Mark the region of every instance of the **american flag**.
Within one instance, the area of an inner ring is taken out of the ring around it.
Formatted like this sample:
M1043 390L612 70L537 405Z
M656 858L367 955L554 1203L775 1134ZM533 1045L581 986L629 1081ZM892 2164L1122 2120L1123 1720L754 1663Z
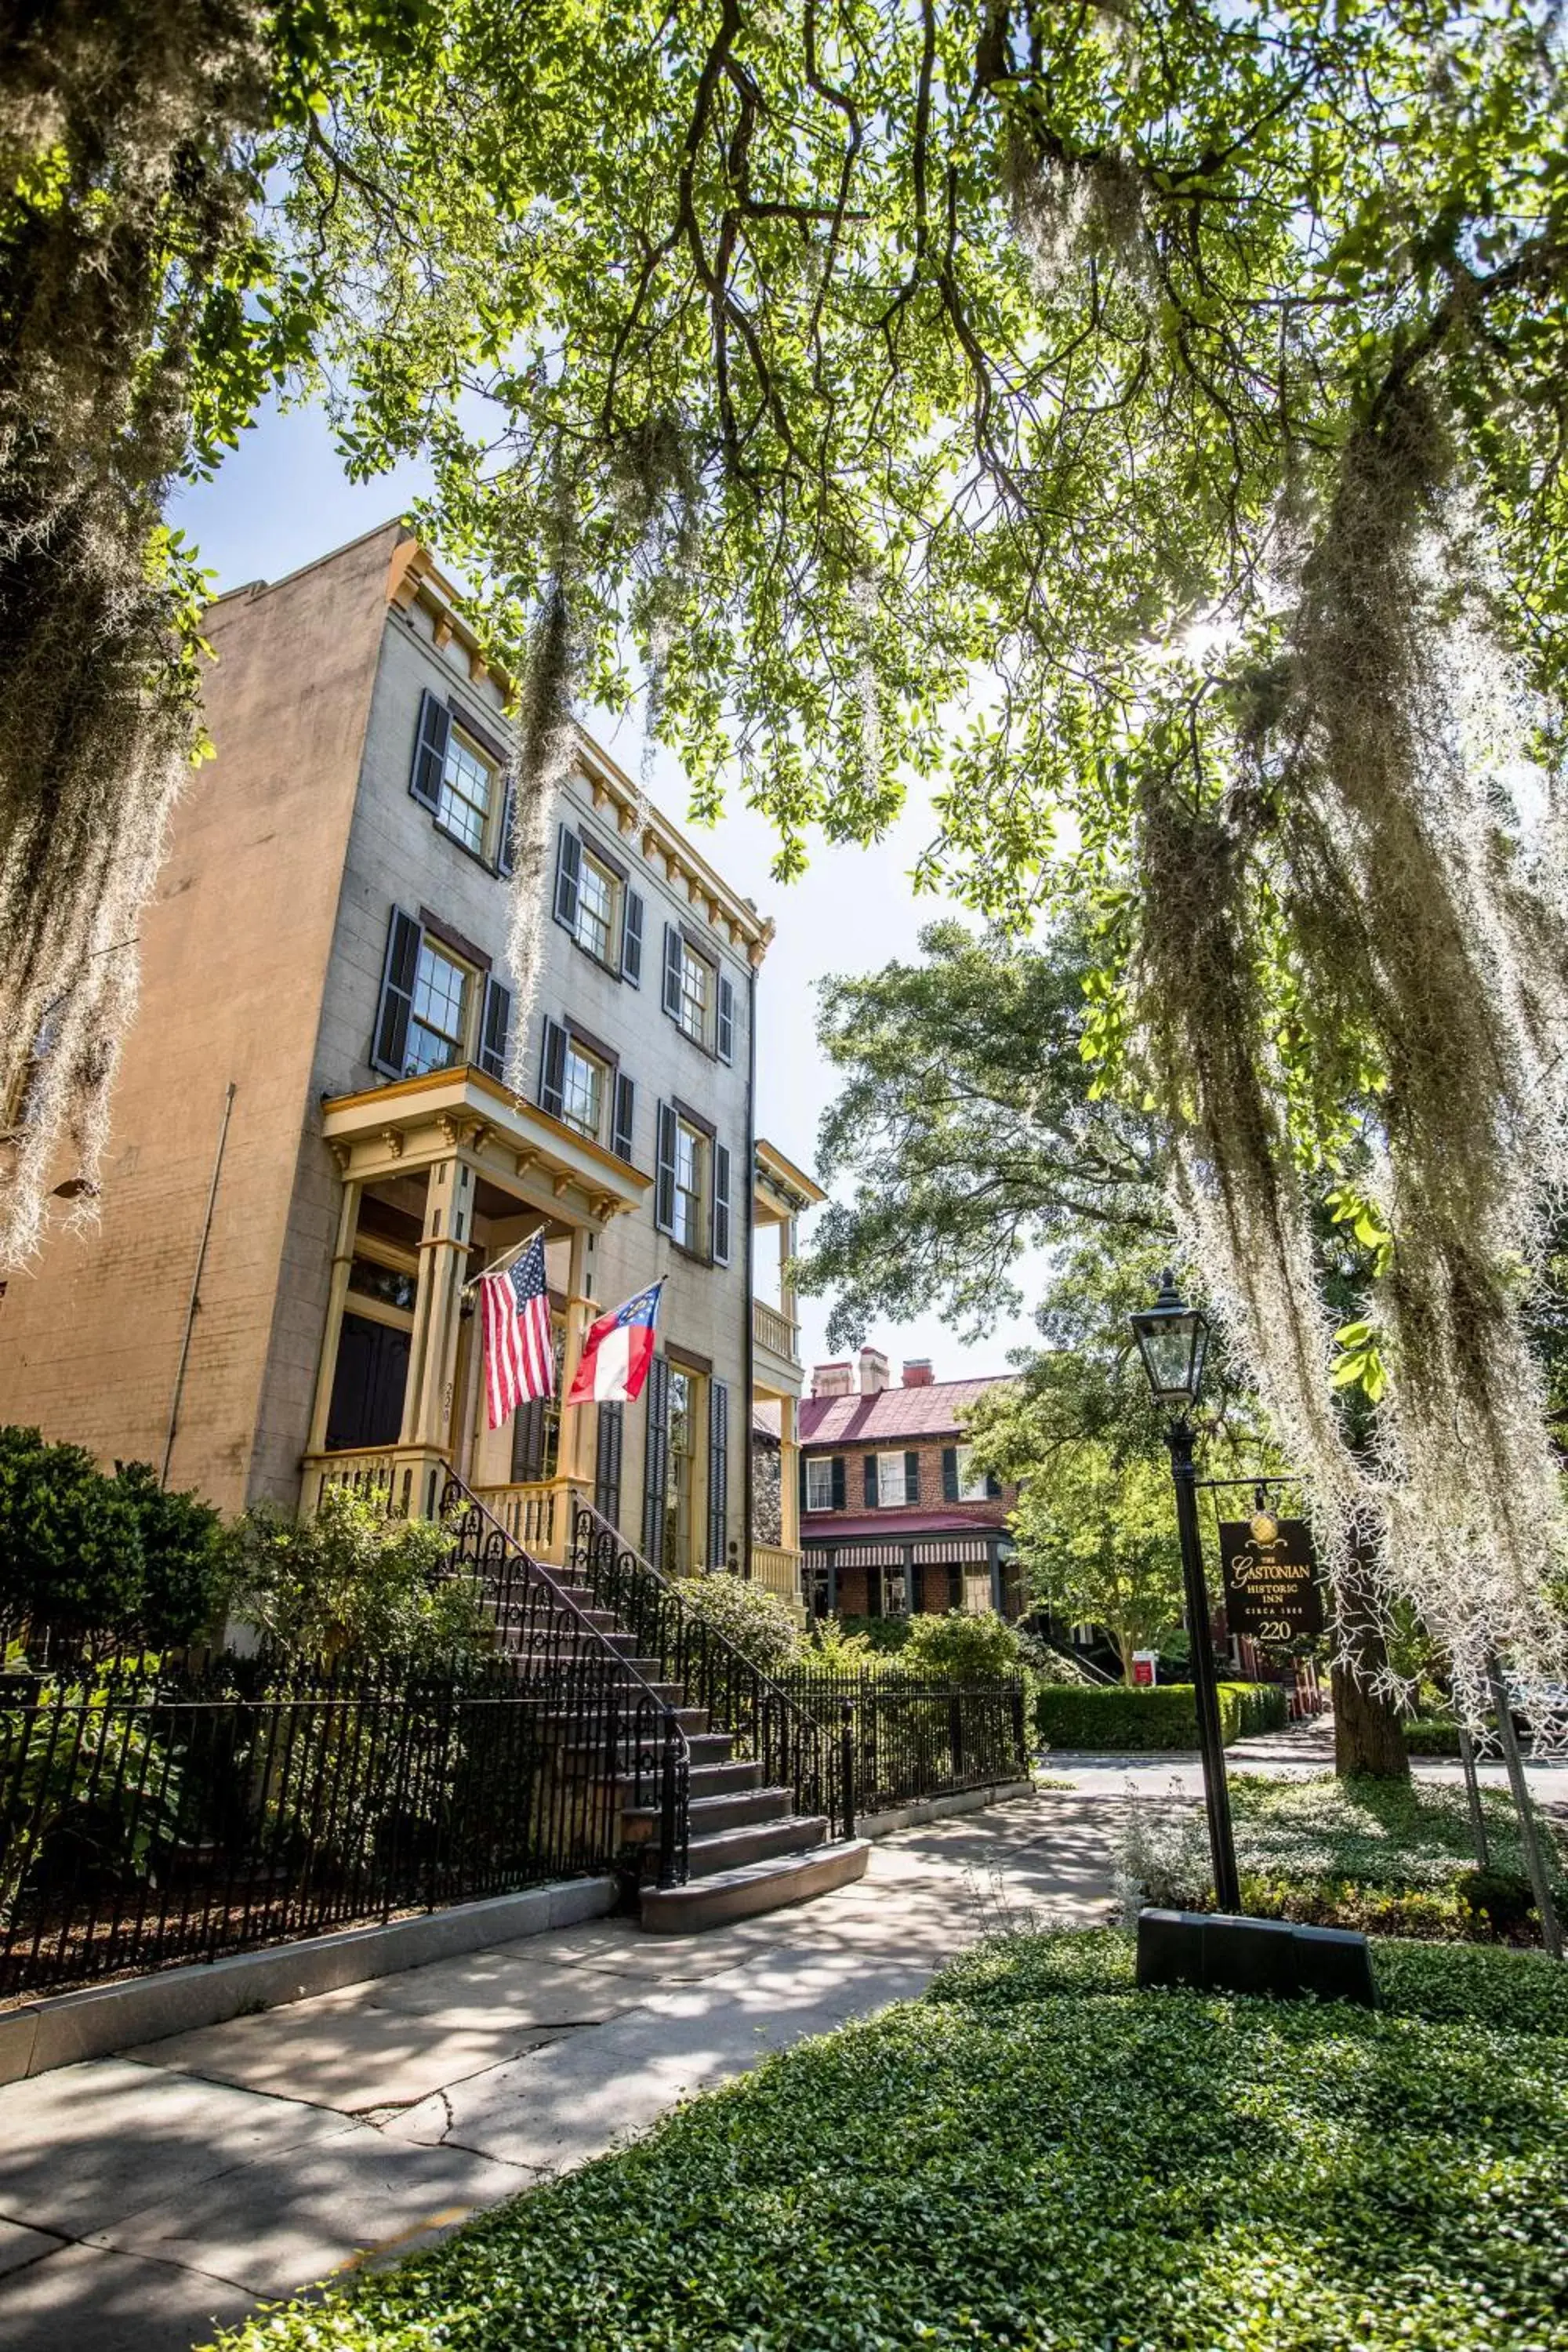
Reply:
M542 1234L537 1234L526 1249L504 1269L479 1276L489 1423L492 1430L501 1425L520 1402L553 1393L554 1357Z

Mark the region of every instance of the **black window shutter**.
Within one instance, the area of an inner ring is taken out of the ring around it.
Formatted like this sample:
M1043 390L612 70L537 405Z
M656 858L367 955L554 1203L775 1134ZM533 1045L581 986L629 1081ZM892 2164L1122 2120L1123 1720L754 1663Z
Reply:
M957 1448L953 1447L943 1447L942 1455L942 1492L944 1503L956 1503L960 1498Z
M554 919L574 933L577 925L581 862L581 845L577 835L565 824L559 826L554 901Z
M595 1507L603 1519L618 1528L620 1516L621 1474L624 1440L624 1406L618 1402L604 1402L598 1408L595 1483Z
M657 1570L662 1566L665 1523L664 1509L668 1466L668 1364L663 1357L656 1353L650 1362L647 1384L647 1413L646 1438L642 1550L648 1562Z
M479 1059L480 1069L499 1079L504 1079L512 998L512 992L491 976L487 976Z
M717 1049L720 1059L727 1064L732 1063L734 1047L734 990L731 982L721 974L718 981L717 1000Z
M622 1160L631 1161L633 1155L635 1083L626 1075L617 1073L615 1081L614 1119L611 1149Z
M448 709L427 689L422 695L419 722L409 789L416 801L432 811L437 809L449 732L450 720Z
M511 1476L515 1483L536 1483L543 1478L546 1430L544 1400L530 1399L518 1407L513 1420Z
M907 1504L918 1504L920 1497L920 1458L917 1451L910 1450L904 1455L905 1485L905 1499Z
M1000 1499L1003 1493L1002 1482L995 1475L987 1473L985 1477L986 1495L989 1499Z
M727 1266L731 1261L731 1154L727 1147L716 1143L713 1149L714 1168L711 1255L715 1264Z
M665 1013L679 1020L680 1001L681 946L680 934L674 925L667 923L665 929L662 1001Z
M496 871L503 877L510 876L514 869L514 833L516 815L516 778L509 774L504 784L500 819L496 844Z
M804 1513L807 1507L807 1472L806 1465L807 1458L804 1451L798 1455L798 1489L799 1509Z
M661 1102L658 1107L655 1213L656 1230L672 1235L674 1228L676 1159L676 1115L671 1106Z
M546 1018L543 1027L539 1101L541 1108L552 1116L560 1117L563 1107L564 1060L566 1046L566 1033L561 1025Z
M725 1567L727 1559L728 1476L728 1387L723 1381L711 1380L709 1391L709 1567L717 1570Z
M831 1507L835 1511L846 1508L846 1467L844 1458L835 1456L831 1464Z
M392 910L380 998L370 1059L374 1067L395 1079L403 1076L407 1054L408 1030L423 934L419 922L395 906Z
M644 922L644 901L640 896L628 888L624 893L622 958L622 976L630 985L640 988Z
M868 1454L863 1460L863 1499L867 1508L876 1508L879 1503L878 1457L873 1454Z

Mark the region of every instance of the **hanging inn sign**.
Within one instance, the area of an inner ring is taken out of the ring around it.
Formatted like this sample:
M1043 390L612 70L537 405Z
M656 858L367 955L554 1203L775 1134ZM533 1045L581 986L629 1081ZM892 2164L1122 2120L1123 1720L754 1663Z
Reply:
M1276 1519L1261 1508L1247 1522L1221 1522L1219 1529L1225 1603L1228 1633L1265 1642L1289 1642L1321 1633L1324 1622L1309 1526L1300 1519Z

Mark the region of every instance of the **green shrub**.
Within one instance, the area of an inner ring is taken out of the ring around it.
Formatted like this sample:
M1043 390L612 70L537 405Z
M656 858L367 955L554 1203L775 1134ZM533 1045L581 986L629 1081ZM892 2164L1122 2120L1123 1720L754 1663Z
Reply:
M1528 1878L1521 1873L1477 1868L1458 1874L1451 1884L1460 1904L1495 1937L1509 1940L1528 1931L1535 1916L1534 1896Z
M391 1517L345 1486L326 1489L314 1519L295 1522L262 1507L246 1513L226 1530L221 1548L231 1611L288 1660L332 1662L344 1657L397 1656L420 1668L489 1648L494 1638L477 1590L468 1580L446 1573L452 1538L438 1523Z
M845 1622L832 1616L813 1622L798 1663L818 1673L837 1675L872 1675L881 1672L888 1663L887 1654L875 1648L863 1632L847 1630Z
M896 1670L934 1679L964 1682L987 1681L1019 1673L1023 1663L1020 1641L1016 1630L994 1612L921 1613L910 1620L908 1639L896 1655Z
M37 1429L0 1427L0 1555L5 1579L0 1599L8 1615L28 1618L76 1634L116 1634L134 1625L145 1583L140 1521L132 1495L100 1475L90 1454L79 1445L46 1444Z
M133 1462L117 1465L112 1486L134 1511L141 1539L143 1572L136 1630L153 1648L183 1644L212 1628L222 1603L226 1570L220 1547L221 1523L218 1512L191 1491L163 1491L150 1465Z
M1408 1754L1414 1757L1457 1757L1459 1753L1459 1727L1456 1721L1421 1717L1416 1717L1403 1722L1402 1727Z
M889 1654L901 1651L910 1637L912 1620L907 1617L872 1617L846 1614L838 1620L845 1635L863 1638L872 1652Z
M1048 1746L1066 1749L1142 1751L1196 1749L1198 1743L1195 1699L1192 1685L1171 1685L1146 1690L1101 1685L1086 1687L1054 1685L1039 1690L1035 1702L1037 1732ZM1226 1744L1284 1724L1287 1716L1284 1690L1274 1685L1225 1684L1220 1686L1221 1732Z
M721 1571L704 1576L675 1580L673 1587L694 1614L725 1637L761 1670L771 1675L798 1661L805 1648L804 1636L795 1616L782 1597L758 1583Z

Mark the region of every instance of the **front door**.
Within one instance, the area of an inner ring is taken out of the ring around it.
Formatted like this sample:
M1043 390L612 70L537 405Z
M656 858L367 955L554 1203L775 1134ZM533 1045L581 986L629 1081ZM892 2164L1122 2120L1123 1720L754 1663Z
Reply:
M411 1349L410 1332L348 1311L343 1315L337 1355L326 1442L328 1451L353 1451L396 1444L400 1436Z

